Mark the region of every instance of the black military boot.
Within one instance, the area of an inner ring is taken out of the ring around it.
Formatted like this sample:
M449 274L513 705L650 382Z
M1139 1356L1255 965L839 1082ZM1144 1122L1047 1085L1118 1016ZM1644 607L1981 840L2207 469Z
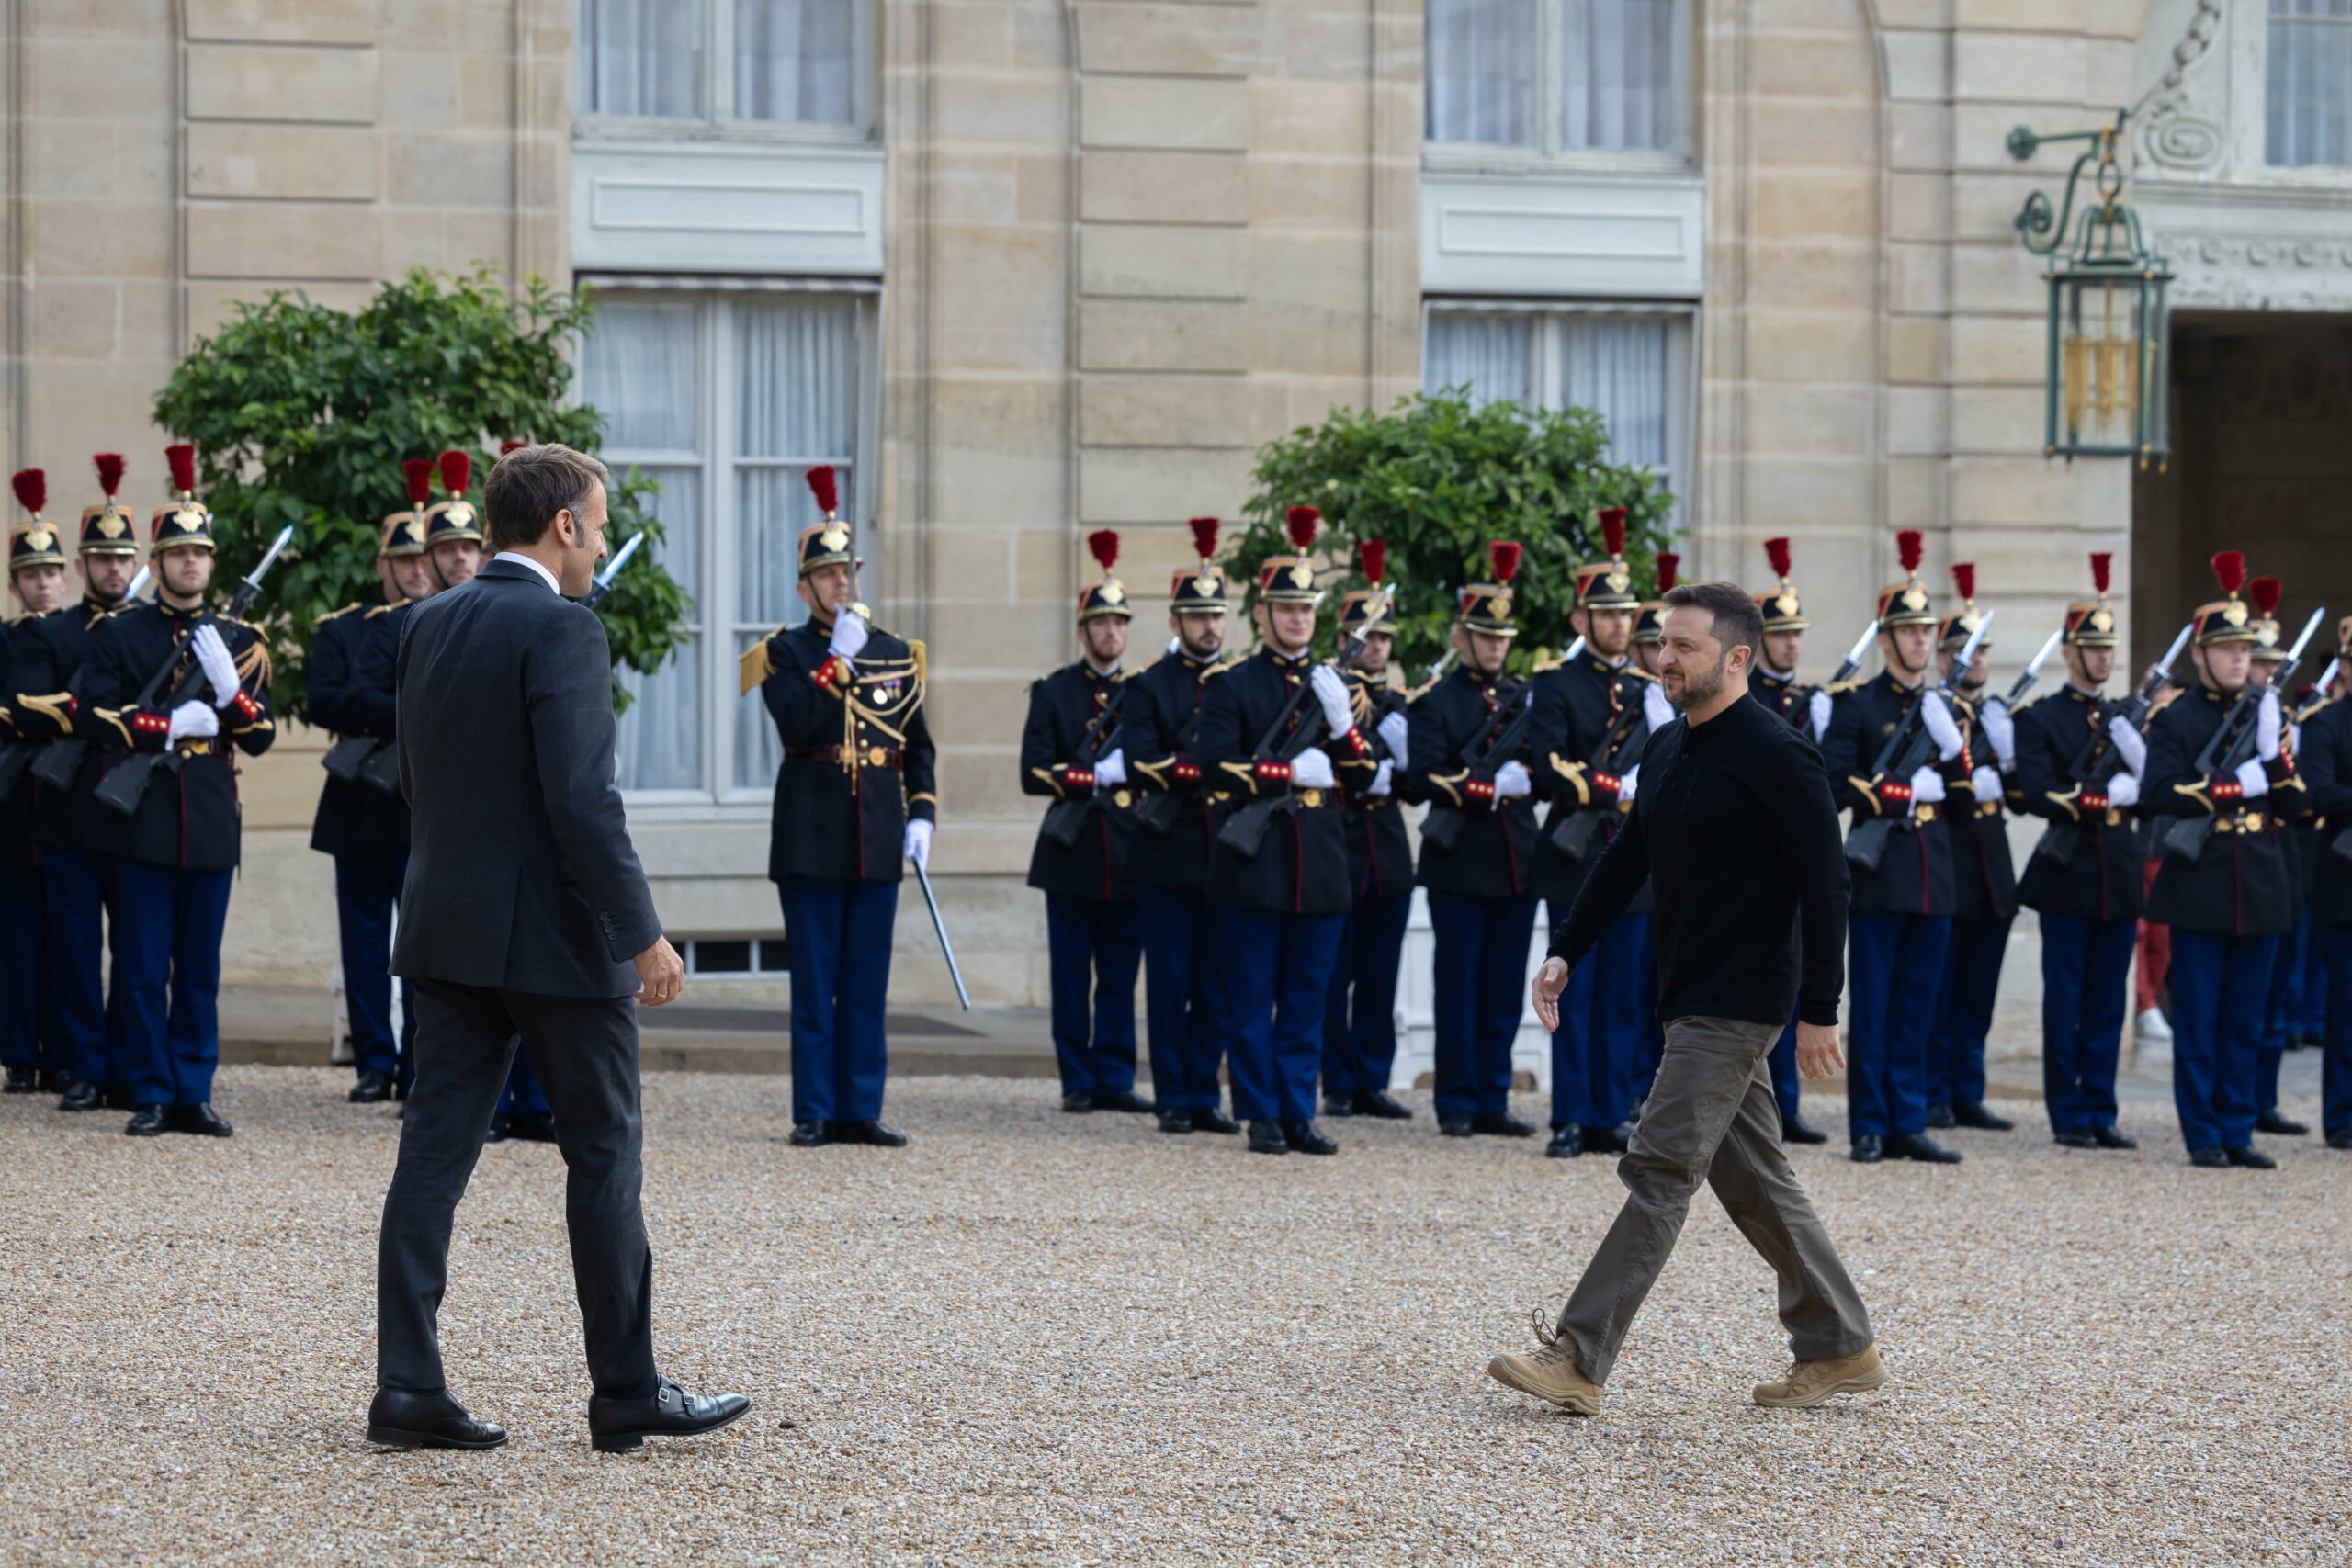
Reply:
M1411 1110L1404 1106L1386 1091L1375 1089L1357 1092L1353 1097L1353 1110L1356 1114L1388 1120L1410 1120L1414 1114Z
M1195 1130L1192 1111L1171 1108L1159 1111L1156 1115L1159 1132L1171 1134L1190 1134Z
M207 1102L175 1107L166 1112L166 1122L169 1130L179 1133L222 1138L233 1136L233 1127Z
M1584 1130L1577 1124L1571 1122L1556 1127L1544 1152L1549 1157L1563 1158L1578 1156L1585 1152Z
M2093 1130L2092 1137L2098 1147L2112 1150L2129 1150L2137 1148L2136 1141L2122 1134L2112 1125L2103 1125Z
M2307 1135L2310 1130L2307 1124L2287 1118L2273 1109L2258 1112L2254 1129L2260 1133L2276 1135Z
M93 1080L79 1080L68 1089L59 1102L58 1108L61 1111L76 1112L100 1110L105 1107L105 1091L103 1083Z
M1249 1124L1248 1151L1254 1154L1286 1155L1291 1151L1280 1122L1270 1120L1253 1120Z
M1948 1165L1962 1163L1963 1156L1957 1151L1939 1145L1923 1134L1893 1134L1883 1141L1883 1155L1890 1159L1907 1159L1918 1162Z
M1955 1126L1956 1121L1952 1105L1939 1102L1928 1105L1926 1113L1926 1124L1928 1128L1937 1130L1948 1130Z
M2274 1158L2249 1145L2225 1147L2222 1152L2229 1165L2241 1168L2267 1170L2278 1168Z
M1517 1138L1532 1136L1535 1130L1532 1124L1518 1119L1505 1111L1481 1114L1473 1118L1473 1131L1476 1134Z
M160 1136L169 1130L166 1123L164 1108L158 1104L137 1107L125 1128L126 1134L139 1137Z
M1129 1089L1105 1091L1097 1091L1093 1098L1095 1109L1100 1111L1144 1114L1151 1114L1155 1110L1154 1102Z
M2005 1132L2013 1130L2015 1122L1991 1111L1982 1100L1955 1102L1951 1109L1952 1119L1958 1126L1985 1131Z
M822 1120L797 1122L786 1140L792 1147L819 1147L829 1142L828 1123Z
M350 1103L375 1103L389 1100L392 1094L390 1076L383 1072L370 1071L359 1074L356 1084L348 1092L346 1098Z
M906 1146L910 1142L908 1135L876 1120L838 1121L830 1123L830 1138L831 1142L894 1148Z
M1339 1145L1318 1130L1311 1120L1283 1122L1282 1128L1285 1142L1295 1153L1321 1156L1337 1155Z
M1223 1113L1219 1108L1213 1106L1195 1110L1192 1113L1192 1123L1193 1130L1220 1134L1238 1134L1242 1130L1240 1124Z

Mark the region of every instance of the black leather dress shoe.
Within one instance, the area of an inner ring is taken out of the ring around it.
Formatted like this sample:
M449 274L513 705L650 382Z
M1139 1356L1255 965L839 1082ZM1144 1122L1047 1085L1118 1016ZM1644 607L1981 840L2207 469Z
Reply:
M2067 1131L2053 1134L2053 1143L2059 1146L2080 1149L2090 1149L2098 1146L2098 1142L2094 1133L2076 1131Z
M1086 1091L1064 1093L1061 1102L1061 1110L1067 1113L1090 1113L1097 1108L1094 1095Z
M127 1135L142 1137L161 1135L170 1130L166 1122L164 1108L159 1105L149 1105L136 1108L125 1129Z
M1287 1121L1282 1124L1284 1140L1294 1152L1308 1155L1324 1156L1337 1155L1340 1146L1336 1142L1321 1133L1312 1121Z
M829 1136L831 1142L894 1148L906 1146L910 1142L908 1135L875 1120L829 1122Z
M1476 1131L1474 1116L1460 1114L1445 1114L1439 1117L1438 1129L1442 1135L1453 1137L1470 1137Z
M60 1111L76 1112L95 1111L104 1108L104 1085L94 1080L77 1081L65 1091L58 1105Z
M505 1444L508 1433L497 1425L471 1417L447 1392L423 1393L379 1388L369 1408L367 1439L379 1446L405 1449L488 1450Z
M1253 1120L1249 1124L1248 1151L1254 1154L1285 1155L1291 1151L1280 1122L1269 1120Z
M1093 1097L1094 1108L1099 1111L1146 1114L1153 1113L1156 1108L1152 1100L1137 1094L1130 1089L1107 1091L1097 1091Z
M2268 1170L2278 1168L2274 1158L2250 1146L2230 1146L2224 1148L2223 1153L2229 1165L2239 1168Z
M1353 1093L1326 1094L1322 1102L1322 1114L1327 1117L1351 1117L1357 1114Z
M1353 1107L1356 1113L1375 1118L1392 1120L1410 1120L1414 1113L1385 1090L1363 1090L1353 1095Z
M353 1103L375 1103L387 1101L392 1098L391 1075L375 1071L359 1073L356 1085L347 1092L347 1101Z
M1174 1109L1161 1110L1157 1115L1159 1130L1164 1134L1189 1134L1194 1131L1193 1113L1188 1111Z
M2113 1150L2126 1150L2134 1149L2138 1146L2135 1140L2122 1134L2110 1124L2095 1128L2091 1136L2098 1148Z
M1580 1156L1585 1151L1584 1131L1578 1124L1567 1123L1555 1129L1544 1151L1547 1157L1565 1158Z
M0 1085L0 1091L8 1094L28 1094L39 1091L39 1069L29 1066L11 1066L6 1068L5 1083Z
M2326 1134L2326 1146L2332 1150L2346 1151L2352 1151L2352 1129L2342 1129Z
M175 1107L165 1113L168 1129L174 1132L221 1138L233 1136L233 1127L206 1102Z
M1242 1130L1239 1123L1225 1114L1216 1106L1195 1110L1192 1114L1192 1123L1195 1131L1228 1135L1239 1134Z
M829 1141L828 1124L821 1121L808 1121L795 1123L787 1139L791 1146L808 1148L821 1146Z
M619 1399L593 1395L588 1408L593 1447L599 1452L628 1452L639 1449L647 1437L687 1437L704 1434L732 1424L751 1409L751 1401L744 1395L730 1393L708 1396L690 1394L671 1380L663 1379L656 1394L650 1398Z
M549 1111L511 1113L506 1120L505 1136L508 1140L549 1143L556 1142L553 1113Z
M1518 1119L1506 1112L1479 1114L1473 1119L1473 1131L1476 1134L1517 1138L1532 1136L1535 1130L1532 1124Z
M1991 1111L1983 1101L1956 1102L1951 1109L1952 1119L1961 1127L1987 1131L2003 1132L2013 1130L2015 1122Z
M1926 1114L1926 1124L1928 1128L1937 1130L1947 1130L1956 1125L1954 1111L1947 1102L1928 1105Z
M1801 1116L1783 1117L1781 1134L1783 1143L1798 1145L1825 1145L1828 1140L1828 1134L1803 1121Z
M2310 1130L2307 1124L2284 1117L2275 1110L2260 1111L2256 1120L2255 1130L2259 1133L2276 1135L2307 1135Z
M1939 1145L1923 1134L1894 1134L1883 1141L1883 1155L1890 1159L1906 1159L1917 1162L1950 1165L1962 1163L1963 1157L1960 1153Z
M2189 1150L2189 1161L2192 1167L2202 1168L2226 1168L2231 1163L2222 1148L2216 1146Z
M1882 1163L1885 1157L1884 1142L1879 1135L1865 1134L1852 1138L1849 1152L1849 1159L1856 1163L1873 1164Z

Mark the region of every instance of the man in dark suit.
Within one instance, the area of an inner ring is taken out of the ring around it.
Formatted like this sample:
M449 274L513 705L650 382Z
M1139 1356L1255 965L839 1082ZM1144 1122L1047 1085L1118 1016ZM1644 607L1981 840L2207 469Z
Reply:
M585 594L604 547L605 471L594 459L554 444L521 447L503 457L485 488L493 559L474 580L416 608L401 635L396 674L401 782L412 812L412 847L392 967L418 987L417 1072L383 1217L379 1259L379 1391L368 1416L368 1439L393 1447L489 1448L506 1440L502 1427L472 1418L446 1389L435 1325L455 1208L478 1159L518 1037L553 1105L568 1177L568 1224L593 1385L588 1421L598 1451L630 1451L648 1436L695 1435L731 1423L750 1407L743 1395L693 1396L656 1372L650 1329L650 1257L640 1208L642 1136L636 1002L662 1006L680 994L684 968L661 930L616 787L609 648L600 620L562 596Z

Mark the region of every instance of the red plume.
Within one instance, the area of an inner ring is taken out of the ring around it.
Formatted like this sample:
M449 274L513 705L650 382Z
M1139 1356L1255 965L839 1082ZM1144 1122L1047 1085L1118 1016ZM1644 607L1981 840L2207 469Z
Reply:
M451 448L440 454L438 460L438 470L444 487L454 497L462 495L469 489L471 468L471 458L469 453Z
M1660 552L1657 558L1657 592L1661 596L1675 586L1678 581L1679 555L1672 552Z
M532 444L526 440L508 439L500 442L500 456L502 457Z
M1194 517L1188 522L1193 535L1196 553L1203 561L1210 559L1216 551L1220 529L1220 520L1215 517Z
M1957 588L1963 601L1973 601L1975 584L1975 570L1973 563L1953 563L1951 570Z
M111 503L119 491L125 468L125 458L119 453L101 453L94 455L94 462L102 491Z
M1627 513L1623 507L1600 508L1598 513L1607 553L1613 558L1621 558L1623 550Z
M173 488L183 492L192 493L196 484L196 448L192 444L182 443L167 446L164 452Z
M819 465L809 468L806 476L808 485L820 509L830 517L838 510L838 491L834 468L830 465Z
M2224 593L2234 595L2245 581L2245 567L2243 554L2236 550L2224 550L2211 557L2211 564L2217 581Z
M28 468L17 471L12 478L12 484L17 499L28 513L38 515L43 512L47 498L45 471L39 468Z
M1384 581L1385 573L1386 543L1383 540L1370 539L1360 542L1359 553L1363 570L1369 582L1376 586Z
M2110 578L2111 554L2107 552L2094 552L2088 555L2096 592L2103 595L2109 591Z
M1310 548L1317 536L1321 514L1316 507L1300 505L1288 508L1285 513L1285 525L1287 536L1295 549L1304 552Z
M1112 571L1119 553L1119 536L1114 530L1098 529L1089 535L1087 540L1088 547L1107 576Z
M1916 573L1924 555L1924 536L1919 530L1900 530L1896 536L1900 561L1906 572Z
M2248 596L2259 615L2267 619L2274 615L2282 595L2283 586L2280 579L2266 576L2255 578L2248 586Z
M1784 580L1791 574L1792 560L1789 538L1777 537L1763 541L1770 568L1777 576Z
M1490 558L1497 582L1500 584L1509 583L1515 576L1521 565L1523 552L1523 545L1513 541L1491 541L1488 547Z
M422 508L430 502L434 464L430 459L412 458L402 462L408 495L413 505Z

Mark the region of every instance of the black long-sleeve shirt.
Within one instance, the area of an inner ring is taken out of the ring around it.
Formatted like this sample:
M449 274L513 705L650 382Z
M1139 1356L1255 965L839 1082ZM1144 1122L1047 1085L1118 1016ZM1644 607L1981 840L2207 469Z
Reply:
M1699 727L1680 717L1655 734L1645 752L1634 807L1597 863L1550 945L1550 953L1574 964L1584 959L1648 878L1656 901L1653 925L1660 1020L1705 1015L1772 1024L1785 1023L1793 1005L1802 1022L1832 1026L1838 1021L1849 884L1838 817L1820 754L1808 737L1747 695Z

